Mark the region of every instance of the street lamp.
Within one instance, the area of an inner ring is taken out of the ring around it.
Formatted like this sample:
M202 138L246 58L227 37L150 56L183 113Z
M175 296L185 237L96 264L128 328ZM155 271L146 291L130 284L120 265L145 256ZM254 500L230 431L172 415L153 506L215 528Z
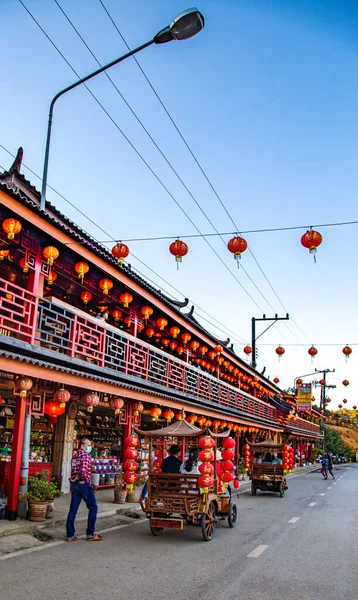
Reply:
M43 171L40 209L45 211L49 155L53 114L54 106L59 97L71 90L84 83L122 61L130 57L153 44L161 44L176 40L180 41L188 39L194 36L202 30L205 24L204 17L196 8L191 8L181 13L173 19L170 25L166 27L157 33L154 38L133 50L100 68L57 93L52 100L50 105L45 153Z

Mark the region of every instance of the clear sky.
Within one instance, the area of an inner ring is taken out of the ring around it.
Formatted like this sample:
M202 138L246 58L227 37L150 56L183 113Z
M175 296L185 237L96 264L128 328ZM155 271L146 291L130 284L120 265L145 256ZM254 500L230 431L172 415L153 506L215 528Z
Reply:
M358 3L354 0L203 0L197 5L206 17L206 28L192 40L151 47L137 56L140 63L241 232L256 229L356 220L358 126L357 119ZM291 313L292 321L273 327L258 343L260 369L266 364L266 374L279 377L283 388L292 385L294 377L322 368L337 369L327 382L338 387L329 391L335 406L345 397L350 407L357 401L358 329L356 310L358 226L320 228L324 240L317 254L317 264L300 243L303 230L245 235L256 260L246 250L241 262L254 282L237 265L220 238L208 238L228 270L201 237L188 241L190 251L177 272L166 241L130 242L132 266L177 298L185 296L228 329L239 357L245 344L250 342L251 316ZM99 240L189 235L197 231L158 180L162 182L203 233L214 231L108 79L102 74L88 85L114 121L109 118L83 86L60 99L55 112L48 182L105 231L101 231L50 189L48 197L55 205ZM0 144L15 154L20 145L24 146L24 163L41 175L49 101L54 95L77 78L18 0L0 0L0 51L2 59L0 105L1 123ZM133 60L128 60L109 71L109 75L219 232L232 232L235 228ZM102 0L130 48L143 43L189 5L183 0ZM127 51L124 43L98 0L56 0L102 65ZM82 77L99 66L53 0L22 0L77 73ZM9 168L12 158L0 147L0 165ZM346 342L353 346L353 353L347 364L341 351ZM312 365L307 350L313 342L320 352ZM274 350L279 343L287 349L279 363ZM24 170L25 175L40 188L40 181ZM142 155L158 178L153 175L132 146ZM202 321L212 331L225 339L226 335ZM345 377L352 383L346 390L341 383ZM232 273L252 297L246 294Z

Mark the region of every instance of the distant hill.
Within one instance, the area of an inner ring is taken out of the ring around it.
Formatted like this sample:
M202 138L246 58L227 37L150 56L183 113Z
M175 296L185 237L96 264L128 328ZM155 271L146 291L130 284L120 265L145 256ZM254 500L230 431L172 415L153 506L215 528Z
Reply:
M330 425L326 428L332 430L336 432L341 438L345 446L347 446L352 452L354 456L357 451L358 453L358 427L354 426L355 427L350 428L339 426L334 426Z

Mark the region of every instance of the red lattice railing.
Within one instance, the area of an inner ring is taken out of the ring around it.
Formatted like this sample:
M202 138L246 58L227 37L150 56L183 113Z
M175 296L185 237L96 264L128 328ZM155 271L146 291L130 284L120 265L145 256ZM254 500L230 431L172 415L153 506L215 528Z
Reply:
M0 334L15 337L33 344L35 337L37 309L37 300L36 296L29 292L10 282L0 278Z

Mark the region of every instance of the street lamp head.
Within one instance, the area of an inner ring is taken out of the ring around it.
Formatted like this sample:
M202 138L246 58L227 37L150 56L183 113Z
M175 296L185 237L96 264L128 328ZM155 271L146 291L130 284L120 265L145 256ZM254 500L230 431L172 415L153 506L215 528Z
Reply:
M160 31L154 38L154 42L157 44L166 43L173 40L185 40L194 36L204 28L205 23L204 18L198 9L192 8L181 13L176 17L173 20L171 24Z

